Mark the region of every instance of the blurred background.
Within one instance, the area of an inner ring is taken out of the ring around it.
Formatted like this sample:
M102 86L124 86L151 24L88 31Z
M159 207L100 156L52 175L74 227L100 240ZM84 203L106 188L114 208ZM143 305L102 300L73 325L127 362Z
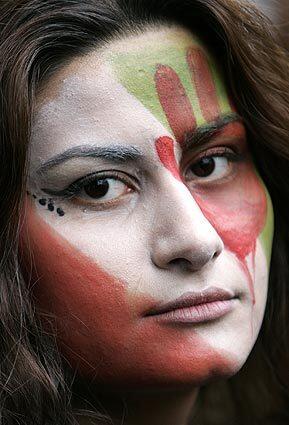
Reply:
M289 0L249 0L253 3L259 7L278 27L287 45L289 50Z
M287 0L251 0L252 3L254 3L275 22L277 21L278 22L281 15L281 11L280 8L284 5Z

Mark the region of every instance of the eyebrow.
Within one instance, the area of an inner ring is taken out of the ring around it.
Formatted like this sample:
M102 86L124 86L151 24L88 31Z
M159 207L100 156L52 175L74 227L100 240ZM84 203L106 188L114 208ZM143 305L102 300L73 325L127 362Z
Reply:
M36 170L36 174L42 174L54 167L64 163L74 158L99 158L116 163L123 163L142 159L144 156L137 146L133 146L113 145L106 147L79 145L54 156L47 161L42 163ZM232 114L228 114L221 117L211 123L207 123L186 134L184 142L182 146L184 152L193 147L198 147L206 143L219 131L227 125L233 122L239 122L243 119L236 113Z
M85 145L81 145L69 149L53 157L47 161L41 164L36 171L37 174L42 174L54 167L64 163L69 160L76 158L88 158L86 157L99 158L118 163L123 163L129 161L138 160L143 157L142 152L135 146L131 146L113 145L106 147L102 147L96 146L96 147Z
M184 143L182 144L183 152L187 151L193 147L199 147L207 143L214 136L221 130L229 124L236 122L243 122L242 118L236 113L231 113L222 116L215 120L210 123L206 123L195 130L187 133L185 137Z

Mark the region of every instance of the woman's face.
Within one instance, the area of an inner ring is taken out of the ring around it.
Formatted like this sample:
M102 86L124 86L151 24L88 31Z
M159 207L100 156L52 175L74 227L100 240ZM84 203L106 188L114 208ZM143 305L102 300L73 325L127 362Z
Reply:
M243 365L258 335L265 309L273 228L273 213L269 196L255 169L247 146L245 129L228 96L225 83L211 55L197 38L183 28L172 26L159 29L151 28L141 33L115 40L88 55L74 60L51 78L39 94L32 132L27 210L22 240L25 268L32 266L32 287L38 309L56 316L57 336L61 350L73 368L83 375L114 389L121 387L139 388L201 384L213 378L231 375Z

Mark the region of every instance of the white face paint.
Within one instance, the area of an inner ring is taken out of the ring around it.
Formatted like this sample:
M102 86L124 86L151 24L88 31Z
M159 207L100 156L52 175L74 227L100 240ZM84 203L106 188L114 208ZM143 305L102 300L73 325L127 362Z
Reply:
M199 384L212 377L232 374L242 366L252 348L261 326L267 295L268 269L265 245L270 248L272 240L272 211L269 197L256 174L246 144L244 128L240 122L227 122L224 116L233 115L222 81L214 68L210 74L202 56L206 50L190 33L176 26L159 30L154 29L110 43L104 48L72 62L49 80L39 97L32 133L26 228L23 238L24 255L33 252L34 272L39 279L34 289L39 307L56 314L60 345L73 366L86 376L96 372L98 380L114 386L149 386L185 384ZM220 130L210 136L205 144L184 144L186 133L207 129L212 119L220 124ZM155 314L160 306L181 297L187 297L185 303L172 313ZM148 67L156 72L148 91L138 92L140 75L148 76ZM186 90L177 89L177 73ZM189 58L196 58L195 68ZM191 81L190 69L196 80Z

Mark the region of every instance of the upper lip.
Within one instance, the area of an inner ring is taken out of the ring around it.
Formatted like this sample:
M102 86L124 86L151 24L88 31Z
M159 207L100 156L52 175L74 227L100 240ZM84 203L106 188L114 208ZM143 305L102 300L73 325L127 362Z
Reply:
M212 287L202 291L197 292L191 291L184 294L180 297L173 301L164 304L162 303L158 305L154 308L149 311L146 315L147 316L162 314L178 309L186 308L194 306L213 302L218 301L223 301L230 300L237 297L231 291L222 289L220 288Z

